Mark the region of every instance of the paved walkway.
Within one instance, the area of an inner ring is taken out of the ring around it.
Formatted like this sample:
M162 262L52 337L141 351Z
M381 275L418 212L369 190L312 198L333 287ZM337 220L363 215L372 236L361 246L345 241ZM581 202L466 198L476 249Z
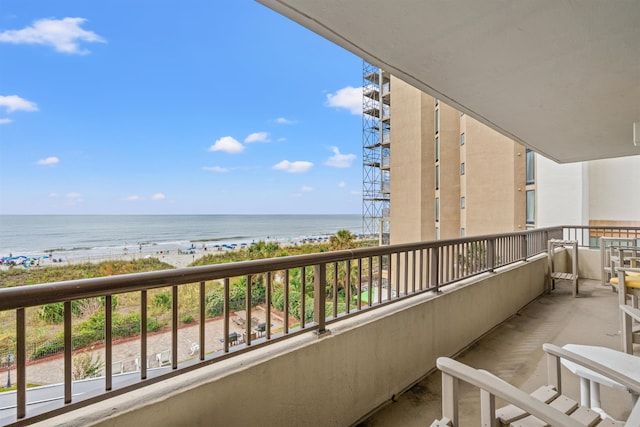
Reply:
M27 383L41 385L58 383L63 382L64 368L64 359L62 354L42 360L27 364ZM122 362L125 373L137 370L136 359L140 359L140 341L138 337L116 341L112 347L112 359L114 363ZM178 361L182 362L197 357L198 353L192 354L191 343L199 343L199 323L179 328L178 333ZM171 331L167 330L159 333L149 334L147 341L149 368L157 367L158 363L156 359L157 354L171 349ZM205 352L209 353L221 350L224 345L219 341L224 335L223 319L212 319L205 322ZM232 313L229 324L231 332L235 332L241 335L246 331L246 327L242 326L245 315L244 310ZM264 322L266 313L263 307L257 307L252 310L252 327L260 322ZM90 351L95 360L105 361L105 349L102 345ZM274 329L282 327L283 321L272 313L271 322ZM118 373L119 367L114 366L114 374ZM12 378L15 378L15 370L12 370Z

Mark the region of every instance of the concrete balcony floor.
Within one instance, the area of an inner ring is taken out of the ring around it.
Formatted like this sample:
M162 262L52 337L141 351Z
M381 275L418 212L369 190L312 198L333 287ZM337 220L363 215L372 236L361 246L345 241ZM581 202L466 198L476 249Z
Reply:
M580 279L580 298L572 297L570 281L558 281L554 291L537 299L523 309L519 313L500 325L458 356L456 359L473 367L487 370L522 390L530 392L546 383L546 359L542 347L543 343L552 343L560 346L570 343L601 346L621 350L618 296L610 287L603 287L599 281ZM359 425L363 427L424 426L441 417L441 377L439 371L429 376L398 397L395 402L385 405ZM479 390L461 383L460 415L462 426L479 426ZM602 386L601 390L602 406L615 419L626 419L632 406L629 394ZM563 393L576 400L580 400L578 379L563 367ZM504 402L497 402L496 407L502 407ZM446 319L442 319L442 325L446 328Z

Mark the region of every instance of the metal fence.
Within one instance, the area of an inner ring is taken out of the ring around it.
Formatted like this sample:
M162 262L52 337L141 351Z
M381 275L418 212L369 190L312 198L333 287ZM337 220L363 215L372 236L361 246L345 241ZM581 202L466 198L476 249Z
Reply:
M18 424L46 418L79 406L83 402L72 399L72 358L73 354L72 301L96 297L104 297L104 393L90 401L96 401L159 381L168 377L309 331L322 335L332 322L427 292L433 292L452 283L520 261L546 251L546 242L551 238L563 238L563 227L556 227L513 233L348 250L144 273L105 277L0 289L0 311L14 311L16 318L16 355L17 383L15 420ZM64 405L42 415L27 409L26 392L27 346L25 309L58 302L64 303ZM113 322L112 297L125 292L140 292L140 333L138 337L140 348L139 380L135 384L113 389ZM166 364L171 365L172 371L158 376L149 375L147 322L149 302L148 291L169 286L171 298L171 348L166 350ZM198 285L198 332L200 345L192 347L193 361L178 361L179 288L188 284ZM205 320L215 314L219 308L223 332L219 350L208 352L206 343L218 338L205 335ZM220 295L212 296L205 286L213 281L221 283ZM230 322L236 310L243 310L246 322L234 325ZM264 312L264 321L258 325L250 321L258 308ZM272 327L276 312L282 321L278 328ZM242 332L231 331L240 327Z
M594 249L599 248L600 237L604 237L635 238L640 244L640 227L596 226L565 226L562 227L565 240L574 240L578 241L578 245L582 247L588 247Z

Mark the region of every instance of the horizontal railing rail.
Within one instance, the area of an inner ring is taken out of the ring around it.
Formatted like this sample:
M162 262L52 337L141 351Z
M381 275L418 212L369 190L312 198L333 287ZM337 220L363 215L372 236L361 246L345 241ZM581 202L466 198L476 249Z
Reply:
M19 424L46 418L208 364L309 331L322 335L332 322L426 292L436 292L442 287L531 257L546 251L546 242L551 238L563 238L563 227L554 227L505 234L355 249L142 273L23 286L0 289L0 311L15 311L15 367L16 371L15 414L7 421ZM63 403L57 409L47 411L29 408L26 398L27 350L32 343L27 343L26 309L56 303L63 303ZM103 298L104 328L104 392L81 401L72 394L74 339L72 302L95 297ZM139 334L138 382L115 388L113 366L122 366L121 361L113 360L114 299L124 293L139 293L140 330ZM170 349L150 348L148 328L150 293L159 288L170 288ZM192 284L197 290L198 341L190 343L192 358L179 359L180 288ZM222 336L208 336L204 325L211 316L221 323ZM156 356L158 365L172 367L168 373L151 373L150 354ZM264 320L256 325L253 318L260 311Z
M635 239L640 245L640 227L618 226L577 226L573 225L569 226L563 226L565 240L577 240L579 246L592 248L594 249L599 248L600 237Z

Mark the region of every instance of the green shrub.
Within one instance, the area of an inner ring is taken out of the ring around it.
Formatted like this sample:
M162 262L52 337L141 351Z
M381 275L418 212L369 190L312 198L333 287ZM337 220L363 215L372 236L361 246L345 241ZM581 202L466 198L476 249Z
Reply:
M187 314L180 317L180 321L184 324L189 324L195 322L195 320L194 316L190 314Z
M172 298L171 293L167 292L164 292L157 294L153 297L152 301L152 305L155 307L160 308L165 310L169 310L171 307L172 302Z
M246 289L246 278L243 278L231 284L229 290L229 311L244 310L246 303L245 297ZM208 317L215 317L223 314L224 304L224 288L220 287L209 292L205 298L206 312ZM266 292L264 287L261 282L252 283L251 292L251 301L254 306L265 301Z
M91 345L104 340L105 322L105 313L102 311L93 315L86 321L74 325L72 335L72 348L73 350ZM112 338L115 339L139 335L141 329L140 324L140 313L137 312L124 315L113 313L112 318ZM60 331L55 337L36 349L31 355L31 359L36 359L48 356L63 351L64 347L64 332ZM156 331L162 328L163 324L152 318L147 318L147 328L148 332Z
M63 351L64 347L64 341L61 336L56 336L56 337L42 345L37 347L32 353L30 357L32 359L37 359L49 356L49 355L56 354Z

